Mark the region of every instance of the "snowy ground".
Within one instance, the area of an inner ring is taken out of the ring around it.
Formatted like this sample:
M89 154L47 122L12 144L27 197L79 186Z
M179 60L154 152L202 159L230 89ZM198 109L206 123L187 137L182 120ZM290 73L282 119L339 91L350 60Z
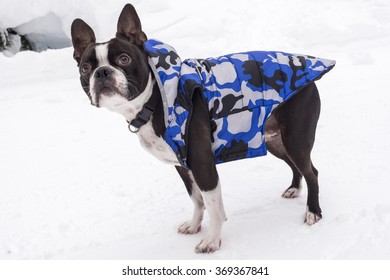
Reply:
M90 106L79 84L78 73L70 48L39 53L23 52L9 58L0 54L0 259L390 259L390 166L387 161L390 156L390 101L388 85L390 57L390 4L387 0L281 1L221 1L196 1L180 6L175 0L162 1L133 1L143 22L144 29L150 38L158 38L172 44L183 57L202 57L255 49L276 50L308 54L337 60L337 66L317 83L322 99L322 111L312 158L320 173L320 200L324 216L321 222L311 227L303 224L306 196L306 190L295 200L282 199L280 195L291 181L290 169L283 163L272 156L218 165L228 219L223 228L222 249L211 255L196 255L193 250L207 229L207 217L201 232L193 237L176 234L177 227L192 216L192 205L180 180L172 167L161 164L142 150L135 136L129 133L124 119L110 112ZM1 1L15 11L24 2L24 11L20 16L21 22L0 15L1 20L15 26L51 11L63 19L64 32L69 35L69 26L73 17L83 17L97 29L98 40L107 40L114 34L118 15L125 1L118 1L108 9L102 0L88 12L76 6L77 1L68 1L60 7L48 1L32 1ZM93 1L85 1L82 7L89 7Z

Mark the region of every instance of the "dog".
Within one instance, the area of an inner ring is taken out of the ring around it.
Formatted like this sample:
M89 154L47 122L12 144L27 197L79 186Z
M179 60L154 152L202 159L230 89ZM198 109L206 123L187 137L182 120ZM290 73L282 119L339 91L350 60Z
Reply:
M216 164L233 160L265 155L267 151L286 162L293 172L292 184L281 194L285 198L295 198L300 194L302 177L306 180L308 190L307 205L304 220L306 224L313 225L322 218L319 202L318 172L312 162L310 154L314 144L316 128L320 112L320 97L314 81L333 68L336 62L309 56L293 55L280 52L248 52L207 59L190 59L182 62L173 47L156 40L148 40L135 9L130 3L123 8L118 20L116 36L108 42L97 44L93 30L82 19L75 19L70 27L75 59L79 68L81 85L93 106L107 108L126 117L130 131L137 135L142 146L154 156L164 162L175 166L194 205L193 218L179 227L178 232L184 234L194 234L200 231L205 209L210 217L208 233L195 248L195 253L212 253L221 247L221 229L226 218Z

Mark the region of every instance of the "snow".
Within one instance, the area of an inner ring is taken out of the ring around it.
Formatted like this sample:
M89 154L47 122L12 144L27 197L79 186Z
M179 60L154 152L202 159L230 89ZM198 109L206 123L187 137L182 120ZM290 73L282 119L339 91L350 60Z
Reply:
M33 44L33 49L38 52L46 50L49 48L52 49L56 49L68 47L72 45L70 40L64 32L62 28L62 22L58 15L56 15L52 12L48 12L45 16L36 18L30 21L20 25L13 29L19 34L26 34L27 40Z
M123 117L106 110L92 107L81 88L72 48L34 52L22 52L10 58L0 54L0 259L292 259L390 259L390 165L386 163L390 155L390 100L388 92L390 33L390 4L387 0L327 1L314 0L274 1L214 1L198 0L181 6L175 0L159 1L133 1L141 18L144 30L150 38L157 38L173 45L183 57L204 57L249 50L277 50L308 54L337 60L336 67L317 82L323 104L312 160L320 173L320 201L324 217L318 224L310 227L303 223L307 191L304 187L300 197L292 200L281 198L282 191L290 185L291 173L286 164L272 156L218 165L228 220L223 226L221 250L211 255L196 255L193 250L207 230L207 214L200 233L196 235L178 235L177 228L192 216L192 204L180 179L173 168L162 163L143 151L136 137L129 132ZM0 28L15 27L50 13L57 18L64 34L69 38L69 27L74 18L81 17L94 27L99 41L108 40L115 32L117 17L126 1L116 1L108 6L102 1L31 1L0 1Z

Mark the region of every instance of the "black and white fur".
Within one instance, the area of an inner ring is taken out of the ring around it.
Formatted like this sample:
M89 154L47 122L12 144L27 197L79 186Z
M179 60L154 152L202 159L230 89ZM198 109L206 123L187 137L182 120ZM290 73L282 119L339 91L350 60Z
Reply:
M79 65L81 85L94 106L107 108L124 116L128 122L132 121L150 98L156 82L149 67L143 45L147 38L142 30L139 18L133 6L128 3L122 11L118 21L116 37L105 43L97 43L92 29L81 19L74 20L71 30L74 49L74 58ZM189 169L182 167L171 149L163 138L165 130L162 100L158 101L156 109L148 122L140 128L136 134L143 147L161 161L175 166L185 185L194 205L193 218L179 226L178 232L184 234L194 234L200 231L204 212L206 208L210 218L208 233L195 248L196 253L213 252L220 248L222 224L226 219L221 192L221 187L211 147L211 130L207 107L200 94L194 94L192 118L190 124L188 143L188 159ZM268 120L265 128L267 147L270 152L287 163L293 171L292 184L281 195L286 198L296 198L300 193L302 176L306 180L308 189L307 208L304 221L311 226L322 218L319 202L318 172L313 165L310 155L314 142L317 123L320 111L320 101L318 91L314 83L311 83L274 111Z

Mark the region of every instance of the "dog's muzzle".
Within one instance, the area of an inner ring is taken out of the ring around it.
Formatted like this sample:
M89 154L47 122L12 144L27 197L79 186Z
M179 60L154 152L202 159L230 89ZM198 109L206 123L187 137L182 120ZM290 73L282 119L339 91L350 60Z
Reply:
M100 67L95 71L94 76L95 80L94 85L94 89L97 96L101 94L111 94L116 90L115 85L115 81L113 77L113 70L108 67Z

